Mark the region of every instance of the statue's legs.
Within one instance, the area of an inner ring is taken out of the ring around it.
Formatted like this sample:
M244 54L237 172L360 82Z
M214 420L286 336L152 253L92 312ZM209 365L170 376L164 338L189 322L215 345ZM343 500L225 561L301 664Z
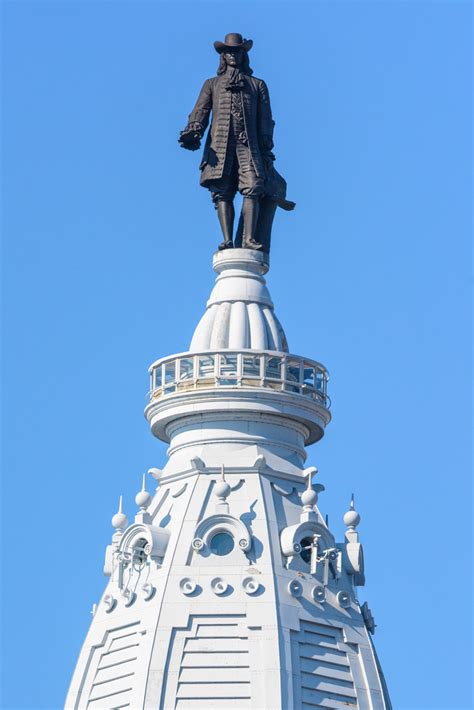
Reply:
M262 177L257 176L252 160L249 148L241 143L237 142L236 151L238 166L238 188L243 197L242 213L243 223L243 227L242 248L261 249L262 245L255 240L257 222L259 214L260 200L264 192L264 181Z
M206 183L206 187L211 191L212 197L217 213L224 240L219 246L220 250L233 247L233 233L235 214L233 202L237 189L243 195L242 215L243 227L242 248L261 249L262 245L255 238L261 198L264 193L264 180L256 174L251 158L249 148L238 141L235 147L231 148L226 159L226 172L218 179Z
M250 197L244 196L242 208L243 224L243 229L242 248L261 249L262 245L254 239L259 214L260 202L259 197Z
M217 247L221 250L233 247L233 233L235 213L233 202L237 189L237 184L238 178L236 166L231 166L229 173L225 174L220 178L207 183L206 187L210 190L214 206L217 212L218 217L223 236L223 242Z
M233 201L225 200L216 200L216 208L220 225L224 239L218 248L221 250L233 247L233 230L235 213Z

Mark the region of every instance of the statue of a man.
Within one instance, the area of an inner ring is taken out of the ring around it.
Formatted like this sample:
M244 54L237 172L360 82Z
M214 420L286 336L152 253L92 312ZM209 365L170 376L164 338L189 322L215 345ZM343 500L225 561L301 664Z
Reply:
M242 214L236 241L245 248L269 250L270 234L273 218L277 205L292 210L295 204L286 200L286 183L273 167L273 122L268 90L265 82L252 76L248 55L253 43L237 33L227 34L224 42L215 41L214 46L221 58L216 76L205 81L195 106L189 117L188 124L180 135L179 141L182 147L191 150L197 150L208 125L212 111L212 120L200 166L201 172L201 185L210 190L223 234L223 242L219 245L219 249L233 248L233 232L235 213L233 203L237 190L243 195Z

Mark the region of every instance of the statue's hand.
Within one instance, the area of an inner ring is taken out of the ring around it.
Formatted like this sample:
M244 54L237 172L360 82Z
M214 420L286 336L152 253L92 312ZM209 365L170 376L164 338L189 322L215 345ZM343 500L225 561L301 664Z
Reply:
M178 141L183 148L194 151L199 149L201 144L201 131L199 127L195 125L188 125L180 134Z
M189 133L190 134L181 133L178 140L181 146L182 147L189 150L194 151L199 149L201 143L199 134L195 134Z

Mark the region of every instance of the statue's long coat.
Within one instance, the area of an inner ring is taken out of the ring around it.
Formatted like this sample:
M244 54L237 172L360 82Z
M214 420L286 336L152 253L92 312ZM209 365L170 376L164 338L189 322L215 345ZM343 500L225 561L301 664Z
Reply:
M189 123L197 122L201 124L204 132L208 125L211 111L212 111L212 121L205 145L201 166L201 185L206 186L207 182L223 177L226 154L228 147L231 112L231 91L227 89L228 77L224 74L205 81L196 104L189 117ZM241 92L245 123L252 162L257 176L265 178L265 171L262 159L260 143L262 136L273 137L273 123L268 90L264 81L247 75L242 75L244 85Z

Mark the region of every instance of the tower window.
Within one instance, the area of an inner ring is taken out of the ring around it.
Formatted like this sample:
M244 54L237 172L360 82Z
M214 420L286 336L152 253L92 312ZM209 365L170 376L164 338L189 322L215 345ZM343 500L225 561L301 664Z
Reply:
M215 374L215 360L213 355L204 355L199 357L198 377L206 379L207 378L214 378Z
M180 380L188 380L193 378L194 366L194 360L191 356L190 358L182 358L179 362L179 366Z
M301 549L300 556L305 563L310 564L311 560L311 553L313 540L309 537L305 537L300 541Z
M278 357L266 357L265 364L265 378L281 379L282 358Z
M209 546L212 553L221 556L227 555L233 550L234 546L234 541L233 536L226 532L219 532L214 535L210 541Z
M134 544L133 551L133 563L140 565L144 564L147 558L147 547L149 547L147 539L141 538Z
M257 378L260 377L260 358L257 356L242 356L243 368L243 373L244 377L253 377Z
M237 354L233 354L229 355L220 355L220 385L237 385Z

